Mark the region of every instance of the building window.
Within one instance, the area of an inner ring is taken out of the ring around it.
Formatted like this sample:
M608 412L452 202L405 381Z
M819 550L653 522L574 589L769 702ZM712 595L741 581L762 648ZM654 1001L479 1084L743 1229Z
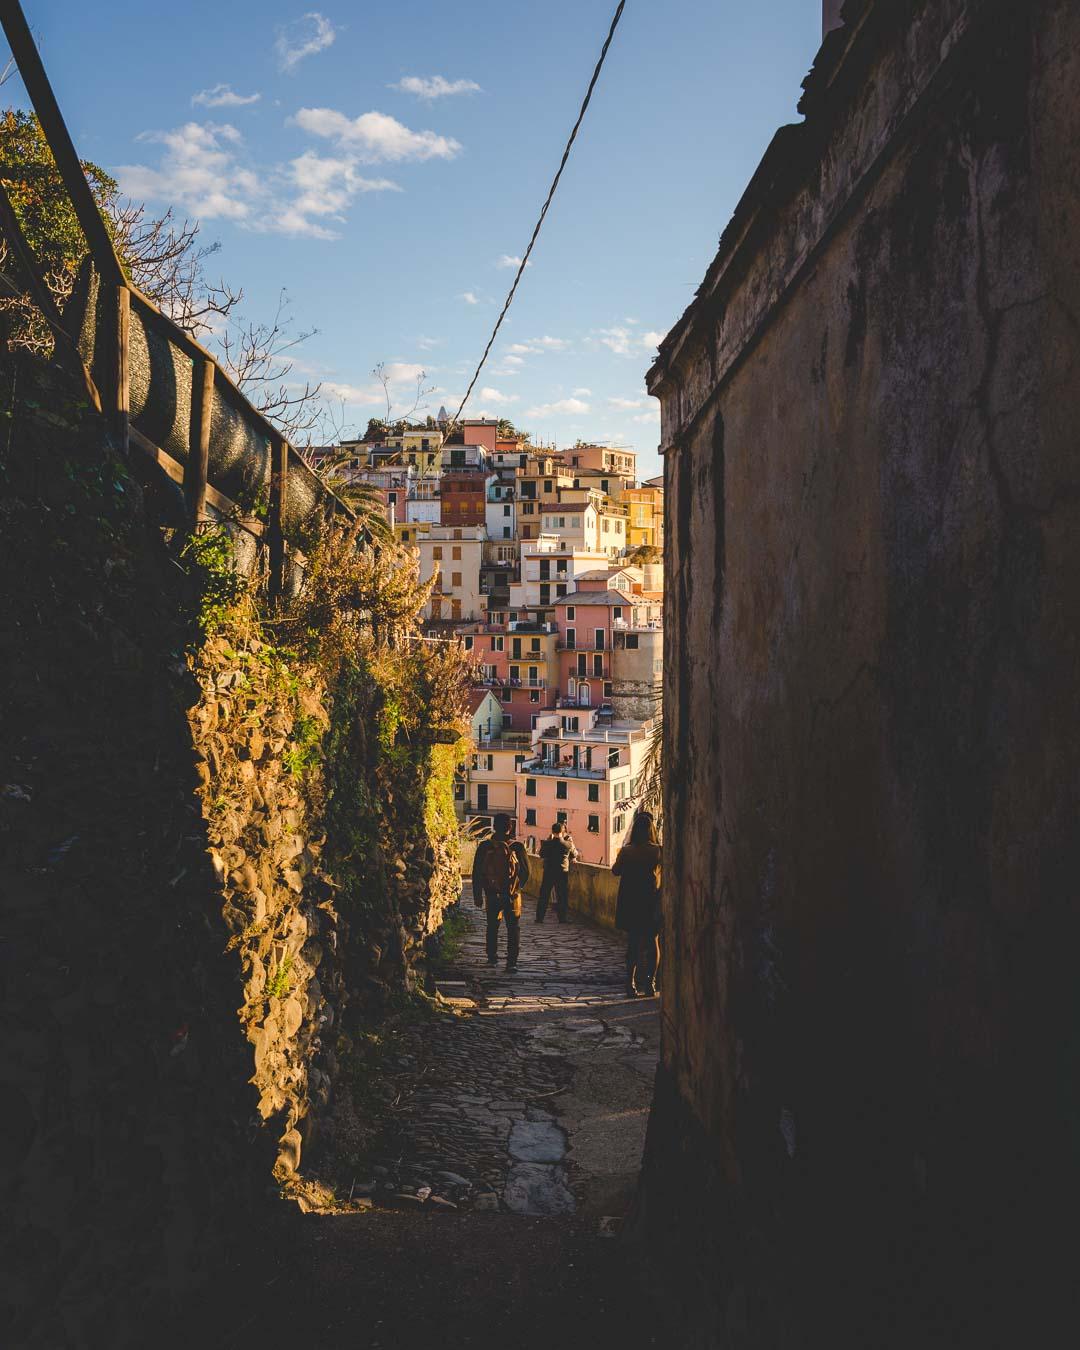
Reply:
M561 810L556 812L556 820L560 822L564 825L568 823L568 816L566 811Z
M600 825L600 819L598 815L588 815L588 831L592 833L599 833Z
M618 767L620 763L620 752L617 747L609 749L608 754L608 767Z
M456 801L464 801L466 797L466 785L462 782L456 782L454 785L454 796Z
M500 652L504 651L504 644L505 638L500 635L493 638L492 650Z
M461 604L460 600L454 599L451 603L451 617L455 620L460 620L462 616Z
M529 797L535 797L537 793L536 789L537 785L535 779L527 778L525 785L525 795Z
M564 781L558 781L556 784L556 798L560 800L567 800L567 783Z
M525 822L527 826L536 826L537 822L536 813L536 808L527 808L525 814Z
M460 529L455 529L453 533L453 538L459 541L462 537ZM464 509L464 504L462 504L462 509Z
M463 641L465 650L470 652L473 648L474 638L470 635L464 637Z
M613 683L607 680L604 684L604 694L605 698L609 698L613 697Z
M574 622L576 615L574 606L567 606L566 613L566 618L568 622Z
M553 485L551 480L545 480L543 488L545 494L550 494L553 489Z
M567 628L565 632L565 646L567 650L574 650L576 646L576 633L574 628ZM571 611L568 610L568 617Z
M562 728L564 732L575 732L579 730L579 720L577 716L564 716L562 719Z
M623 832L625 825L625 821L623 813L617 813L614 819L612 827L613 833L617 834Z
M502 701L509 704L512 700L512 688L507 687L502 690Z
M454 546L452 549L452 560L461 560L462 554L461 546Z
M639 647L639 635L635 634L627 634L625 640L625 645L627 650L637 650Z
M602 677L604 673L604 658L601 652L594 653L593 664L593 672L595 676Z
M540 703L540 690L530 690L530 702L535 703Z
M588 786L588 800L591 802L599 802L599 783L590 783Z
M613 609L613 618L616 622L622 619L622 607L616 606Z
M594 629L595 640L594 647L599 650L603 650L605 646L605 630L601 628Z
M504 505L503 509L503 513L504 517L508 517L512 514L512 509L510 505Z
M511 528L512 527L506 526L503 529L503 538L510 539L512 535Z
M443 552L441 546L434 546L432 552L433 560L437 561L441 561L443 557Z
M566 583L556 583L556 598L564 598L567 592L567 587Z

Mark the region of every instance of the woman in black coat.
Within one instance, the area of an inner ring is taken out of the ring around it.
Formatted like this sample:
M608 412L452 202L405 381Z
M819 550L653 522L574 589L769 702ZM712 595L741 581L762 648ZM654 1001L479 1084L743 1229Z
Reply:
M627 997L656 996L656 975L659 963L659 932L661 920L661 852L652 816L647 812L640 812L634 820L629 840L620 850L611 872L620 878L616 915L616 928L627 933Z

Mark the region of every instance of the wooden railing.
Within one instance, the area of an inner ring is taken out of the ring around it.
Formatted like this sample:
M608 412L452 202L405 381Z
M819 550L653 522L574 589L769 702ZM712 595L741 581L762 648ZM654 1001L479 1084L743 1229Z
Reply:
M284 590L289 545L299 550L319 520L354 513L316 476L278 428L256 409L209 352L133 285L125 271L85 175L18 0L2 0L0 21L87 243L91 266L84 267L76 293L61 314L52 300L39 265L24 236L4 188L0 184L0 225L25 275L28 292L53 329L64 356L78 361L91 402L106 416L122 453L133 446L152 458L182 489L193 528L209 518L233 517L268 546L270 599L277 599Z

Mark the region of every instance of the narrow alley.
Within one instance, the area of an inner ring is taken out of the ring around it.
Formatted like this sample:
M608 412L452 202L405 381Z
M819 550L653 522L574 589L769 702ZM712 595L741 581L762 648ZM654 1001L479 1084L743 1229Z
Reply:
M535 925L528 900L522 918L522 954L516 975L486 966L483 911L473 908L468 882L461 902L468 928L439 985L439 1013L402 1031L384 1068L399 1091L384 1132L338 1213L304 1215L289 1242L271 1244L283 1263L266 1270L272 1319L214 1315L220 1343L201 1316L184 1332L223 1346L292 1344L301 1333L321 1347L387 1347L428 1343L433 1335L450 1347L661 1343L647 1276L624 1225L632 1211L657 1058L658 1000L625 998L621 937L572 916L567 924Z

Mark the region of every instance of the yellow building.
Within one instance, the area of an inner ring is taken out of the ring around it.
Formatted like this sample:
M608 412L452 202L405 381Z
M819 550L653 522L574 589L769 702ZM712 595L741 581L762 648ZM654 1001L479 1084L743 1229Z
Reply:
M622 503L629 508L627 547L631 549L646 546L662 549L664 542L664 501L662 488L647 485L623 489Z

